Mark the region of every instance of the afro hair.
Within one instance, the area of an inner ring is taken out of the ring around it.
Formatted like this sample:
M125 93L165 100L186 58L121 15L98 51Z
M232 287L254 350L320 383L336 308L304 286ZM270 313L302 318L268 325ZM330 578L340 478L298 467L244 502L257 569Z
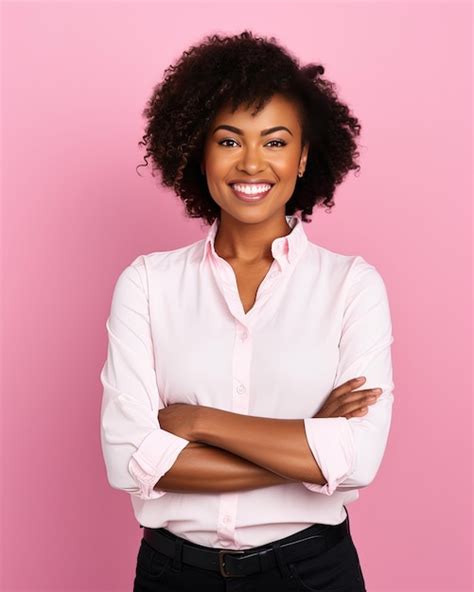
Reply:
M341 183L350 170L359 171L360 167L355 161L359 155L355 139L360 133L361 126L348 107L337 96L334 83L321 77L325 70L322 65L313 63L301 66L298 59L273 38L258 37L246 30L235 36L210 35L183 53L177 62L166 69L162 80L155 86L143 112L147 125L140 145L146 147L145 164L151 156L153 171L160 171L162 187L171 187L184 204L188 218L202 218L210 225L220 214L220 208L212 198L200 166L206 135L211 121L222 106L231 105L232 113L240 106L256 105L256 113L277 93L294 101L298 108L302 130L302 145L309 141L309 150L304 177L298 178L293 194L285 206L287 216L300 211L302 221L311 222L306 216L311 215L315 205L330 209L335 205L333 199L336 186Z

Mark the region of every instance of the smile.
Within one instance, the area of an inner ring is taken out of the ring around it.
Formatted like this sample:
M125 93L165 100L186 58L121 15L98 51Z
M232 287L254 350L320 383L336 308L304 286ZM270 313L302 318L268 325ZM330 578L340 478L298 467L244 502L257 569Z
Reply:
M262 201L270 192L273 186L274 185L268 184L248 184L240 183L230 185L236 197L242 201L249 203L253 203Z

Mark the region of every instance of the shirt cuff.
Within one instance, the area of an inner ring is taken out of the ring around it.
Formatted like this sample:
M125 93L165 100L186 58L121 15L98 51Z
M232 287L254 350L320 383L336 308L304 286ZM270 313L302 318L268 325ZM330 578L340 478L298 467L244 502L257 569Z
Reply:
M174 464L179 454L187 445L190 441L165 430L158 428L147 435L137 450L133 453L128 466L128 470L139 486L139 491L136 495L143 500L155 499L164 495L168 491L161 489L154 489L154 486L157 482ZM157 463L157 455L159 455L159 462Z
M311 491L327 495L331 495L342 481L351 474L355 466L355 445L352 430L348 420L342 416L333 418L304 418L305 434L312 453L327 483L323 485L306 482L302 482L305 487Z

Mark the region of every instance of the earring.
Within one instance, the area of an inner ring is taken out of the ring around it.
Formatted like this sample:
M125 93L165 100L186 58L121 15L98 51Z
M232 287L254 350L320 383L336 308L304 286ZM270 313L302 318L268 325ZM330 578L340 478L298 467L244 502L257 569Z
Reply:
M299 177L302 177L304 173L301 171L299 171L298 174Z

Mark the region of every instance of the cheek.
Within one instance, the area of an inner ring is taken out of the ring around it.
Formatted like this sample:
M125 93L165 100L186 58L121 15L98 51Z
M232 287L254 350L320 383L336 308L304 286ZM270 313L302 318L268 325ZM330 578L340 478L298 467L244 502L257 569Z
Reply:
M207 157L206 164L206 173L209 179L214 179L218 182L229 173L229 169L233 164L233 159L228 156L228 155L220 153L216 151L210 151Z
M284 179L293 177L297 172L299 162L298 161L298 154L287 153L284 155L276 155L271 161L273 167L275 171L280 177L282 180Z

